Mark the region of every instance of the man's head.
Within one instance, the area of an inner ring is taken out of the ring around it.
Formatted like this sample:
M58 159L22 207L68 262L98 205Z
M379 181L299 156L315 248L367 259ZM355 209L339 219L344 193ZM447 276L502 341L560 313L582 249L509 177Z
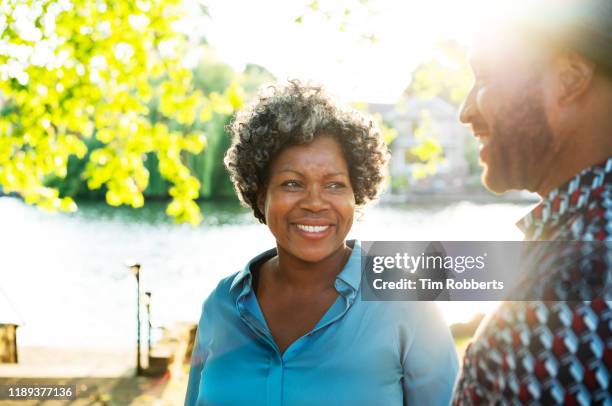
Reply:
M482 144L480 156L484 168L483 183L492 191L500 193L513 189L527 189L544 195L583 168L610 156L610 132L603 138L593 127L604 128L612 124L610 114L603 114L612 109L612 78L608 64L612 65L612 8L605 3L601 8L608 9L607 22L580 28L589 32L599 26L601 32L610 27L607 40L600 38L600 47L594 52L580 45L585 33L577 29L575 24L558 21L558 26L537 27L537 20L524 20L486 30L475 42L470 55L470 61L475 77L475 82L461 109L460 120L469 125ZM569 7L569 3L579 0L552 3L546 7ZM582 1L591 5L609 0ZM545 14L540 19L552 18Z

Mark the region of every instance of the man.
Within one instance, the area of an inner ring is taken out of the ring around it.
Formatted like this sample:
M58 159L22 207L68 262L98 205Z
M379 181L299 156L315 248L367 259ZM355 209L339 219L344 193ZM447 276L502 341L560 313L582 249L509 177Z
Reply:
M492 192L501 193L513 189L524 189L538 193L542 202L518 224L528 241L612 241L612 0L560 0L545 4L543 9L504 27L498 26L475 44L470 60L476 80L461 109L460 120L469 126L481 143L480 160L484 167L483 182ZM524 285L523 302L506 302L481 326L474 341L467 349L462 370L455 389L454 404L566 404L571 405L612 404L612 262L610 250L594 250L589 255L575 249L570 251L550 250L545 252ZM543 301L528 301L536 295Z

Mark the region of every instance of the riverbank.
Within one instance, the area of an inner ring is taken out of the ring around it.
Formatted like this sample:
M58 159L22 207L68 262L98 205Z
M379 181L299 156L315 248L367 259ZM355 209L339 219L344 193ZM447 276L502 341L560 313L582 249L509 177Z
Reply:
M23 347L19 349L20 363L14 365L0 364L0 385L75 385L78 399L72 400L42 401L38 400L18 401L23 406L145 406L175 406L183 403L187 385L189 366L182 357L167 373L158 378L142 377L135 377L134 359L136 354L132 351L122 350L69 349L58 347ZM13 401L0 401L0 406L15 405Z
M403 204L414 205L436 205L445 206L461 202L477 204L513 204L528 205L537 203L540 199L536 194L523 191L511 191L499 196L485 190L478 189L473 191L457 192L452 192L428 193L416 191L412 191L400 194L385 193L381 197L381 203L384 205L399 205Z
M154 344L149 357L151 364L144 372L144 376L135 376L135 352L124 349L93 349L54 347L28 346L19 348L19 364L0 364L0 385L23 386L33 385L40 387L51 385L70 385L74 387L76 400L68 400L43 401L37 400L19 401L23 405L119 406L175 406L183 403L188 381L189 361L195 334L195 325L185 323L172 326L158 342ZM0 406L11 406L15 401L0 401Z
M6 379L0 378L0 383L4 385L35 385L39 386L52 385L75 385L78 399L72 400L26 400L18 402L20 406L148 406L175 406L183 403L186 389L187 379L178 379L165 376L157 379L140 377L108 378L68 378L52 379L30 378L14 378ZM0 401L0 406L15 406L15 401Z

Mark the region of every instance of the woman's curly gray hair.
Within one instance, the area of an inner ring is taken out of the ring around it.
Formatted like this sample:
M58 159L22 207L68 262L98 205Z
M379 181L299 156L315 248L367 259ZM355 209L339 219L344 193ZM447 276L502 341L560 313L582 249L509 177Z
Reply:
M238 196L242 203L252 208L256 218L265 223L264 214L259 210L257 202L259 192L266 188L270 164L280 151L289 146L310 143L315 137L324 135L333 137L340 145L348 166L351 184L354 192L356 205L360 207L378 196L384 175L383 170L388 158L387 149L380 133L373 123L355 111L342 109L331 100L320 87L304 85L297 81L291 81L285 86L273 86L267 89L269 94L260 95L257 103L239 112L236 119L230 126L233 138L231 146L226 153L224 161Z

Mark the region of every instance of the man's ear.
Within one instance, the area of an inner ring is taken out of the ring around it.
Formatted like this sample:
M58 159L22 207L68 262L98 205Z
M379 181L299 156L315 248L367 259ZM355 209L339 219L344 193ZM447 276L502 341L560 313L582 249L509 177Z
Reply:
M573 51L568 50L562 53L557 60L558 84L559 88L558 99L560 105L566 105L575 101L584 95L592 83L595 72L595 64L581 55Z

